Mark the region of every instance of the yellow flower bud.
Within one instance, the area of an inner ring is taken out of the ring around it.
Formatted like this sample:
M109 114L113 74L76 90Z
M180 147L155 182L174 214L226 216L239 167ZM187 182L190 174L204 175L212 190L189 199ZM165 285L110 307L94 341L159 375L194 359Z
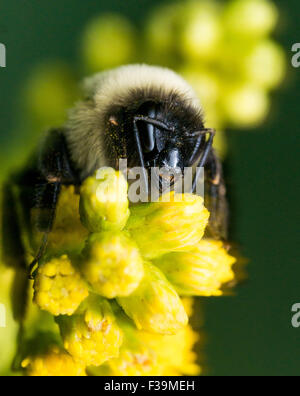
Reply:
M175 288L180 295L191 296L218 296L222 294L221 289L222 285L234 279L234 274L232 270L232 266L236 261L234 257L230 256L224 248L222 242L211 240L202 240L192 251L188 252L171 253L164 256L155 262Z
M243 72L246 78L254 84L265 89L273 89L280 85L285 77L286 69L286 63L285 54L282 48L277 43L267 39L268 40L263 40L250 48L245 56L240 60Z
M49 312L56 316L59 315L72 315L77 309L81 303L88 295L88 289L86 283L81 279L80 274L76 271L67 255L64 255L59 258L54 258L39 267L34 282L34 301L38 304L40 308Z
M221 93L222 88L219 80L219 76L214 72L209 69L201 68L201 70L197 64L197 66L189 65L181 70L181 73L185 79L189 82L201 100L201 104L202 104L206 107L215 107ZM217 125L211 124L215 127Z
M123 335L116 323L114 314L108 301L96 296L91 296L79 309L77 313L71 317L61 317L57 318L64 344L65 349L71 354L76 361L80 361L87 365L91 365L98 366L102 364L107 360L118 356L120 347L123 340Z
M138 329L142 329L148 331L163 334L174 334L187 324L188 319L182 303L176 292L161 272L153 265L145 263L145 275L138 288L128 297L118 298L118 301L126 313L135 323Z
M89 238L85 249L83 253L84 259L82 260L81 269L83 274L87 280L92 286L95 292L107 298L114 298L118 296L127 296L133 292L138 286L144 275L143 261L137 248L132 241L123 234L106 233L100 234L92 234Z
M119 231L123 229L129 217L129 202L127 196L128 185L122 173L111 168L103 168L95 173L95 175L85 180L81 188L80 212L82 223L92 232L97 232L105 230Z
M145 42L146 46L145 51L149 52L149 56L153 59L160 60L160 65L165 62L170 63L170 58L172 58L176 52L176 45L178 42L178 38L180 31L180 25L183 23L180 21L184 7L178 3L171 3L173 4L164 5L155 10L145 22Z
M148 259L153 259L171 251L188 250L200 241L203 236L209 217L209 212L204 206L202 197L191 194L176 194L172 193L168 196L170 202L164 202L166 196L162 197L161 201L152 203L133 206L131 210L131 216L128 222L127 228L133 238L138 245L144 257Z
M217 50L217 45L220 39L222 31L222 27L220 22L219 9L215 2L207 1L203 1L199 2L191 2L187 4L182 16L184 20L182 33L178 44L185 58L196 61L200 59L204 59L206 60L215 57Z
M26 369L27 375L32 376L86 376L85 366L80 363L74 361L70 355L56 347L52 348L45 354L26 358L22 363L22 368Z
M237 37L252 38L258 39L267 35L275 28L278 18L278 11L274 2L267 0L233 0L229 4L225 9L224 23L229 32Z
M268 114L270 109L270 100L268 94L263 89L248 83L239 85L236 85L225 88L226 92L226 99L224 96L221 104L226 118L234 126L247 127L251 127L259 125L264 120Z

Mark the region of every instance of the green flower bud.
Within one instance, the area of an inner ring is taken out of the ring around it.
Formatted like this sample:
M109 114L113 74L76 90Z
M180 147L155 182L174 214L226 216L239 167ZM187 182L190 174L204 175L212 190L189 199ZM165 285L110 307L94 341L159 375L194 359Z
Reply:
M50 125L59 125L66 121L66 110L73 104L76 99L78 94L77 89L77 83L72 70L66 65L60 62L50 62L41 65L36 68L28 81L25 91L24 99L27 109L29 115L36 125L36 127L44 128Z
M82 54L83 60L88 70L92 72L97 72L100 70L116 67L125 64L131 63L135 56L135 32L133 27L129 21L121 15L115 14L104 15L98 16L89 22L83 34L82 41Z

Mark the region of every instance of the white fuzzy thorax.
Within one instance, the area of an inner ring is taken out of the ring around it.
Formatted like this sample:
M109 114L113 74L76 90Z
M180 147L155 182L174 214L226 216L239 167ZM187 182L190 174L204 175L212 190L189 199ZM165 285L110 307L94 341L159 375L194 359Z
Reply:
M181 77L170 69L142 64L143 65L130 65L121 67L105 72L100 73L88 78L84 82L84 89L87 94L93 96L98 106L105 114L105 110L113 104L118 104L118 99L126 96L131 89L147 89L151 88L162 89L168 92L176 91L192 105L199 110L199 100L190 85Z
M106 72L102 72L84 80L83 88L85 96L92 100L79 102L70 113L66 136L70 147L74 162L80 169L84 169L81 176L85 177L100 167L109 165L109 160L105 157L103 138L105 134L105 120L108 114L108 110L114 105L122 104L130 91L137 89L155 89L162 90L166 94L174 92L178 93L182 99L190 106L194 107L197 112L200 108L200 103L194 91L186 81L174 72L166 68L144 65L128 65L111 70Z

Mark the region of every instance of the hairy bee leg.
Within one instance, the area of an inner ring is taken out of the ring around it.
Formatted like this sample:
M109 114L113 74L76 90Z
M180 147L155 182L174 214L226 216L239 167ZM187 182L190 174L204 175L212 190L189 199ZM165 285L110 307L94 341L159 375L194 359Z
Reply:
M207 232L209 237L226 241L228 237L228 206L226 196L226 188L223 176L223 172L222 165L214 150L212 149L208 156L205 168L205 204L210 212L210 218Z
M38 186L38 190L40 190L36 204L36 208L38 211L38 215L36 221L36 226L39 231L44 233L41 244L37 253L34 259L31 263L29 267L29 278L33 280L33 274L40 260L43 256L46 250L48 241L48 235L52 230L55 219L57 205L61 189L61 183L52 183L42 186Z
M202 149L199 145L199 153L193 158L193 162L198 162L197 168L196 170L196 174L193 181L191 193L195 193L198 181L201 176L202 170L201 168L204 167L209 157L209 155L212 150L212 146L214 138L216 131L212 129L207 129L202 131L201 132L200 130L199 135L205 136L209 133L209 139L205 142L205 146L202 155L201 154Z

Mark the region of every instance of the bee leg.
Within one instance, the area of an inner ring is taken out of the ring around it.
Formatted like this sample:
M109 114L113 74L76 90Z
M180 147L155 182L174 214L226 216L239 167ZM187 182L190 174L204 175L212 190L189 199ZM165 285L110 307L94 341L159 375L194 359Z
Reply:
M202 169L208 161L209 156L212 150L212 147L214 138L216 131L213 129L206 129L204 130L199 132L199 138L200 140L202 135L203 136L209 135L209 137L206 141L203 150L200 145L199 148L194 155L191 161L193 163L198 163L192 187L192 193L195 193L197 186L198 181L202 174Z
M46 250L48 238L48 234L52 231L56 213L56 209L62 185L76 185L80 184L78 174L73 168L63 131L59 130L51 130L47 135L40 153L37 166L39 173L39 177L34 186L34 202L33 209L36 214L35 219L37 230L44 233L40 247L29 269L31 277L38 263L43 256Z
M226 188L223 176L223 172L222 165L215 152L212 148L205 163L205 204L210 213L210 218L207 230L207 236L216 239L227 241L228 235L228 205L226 197Z

